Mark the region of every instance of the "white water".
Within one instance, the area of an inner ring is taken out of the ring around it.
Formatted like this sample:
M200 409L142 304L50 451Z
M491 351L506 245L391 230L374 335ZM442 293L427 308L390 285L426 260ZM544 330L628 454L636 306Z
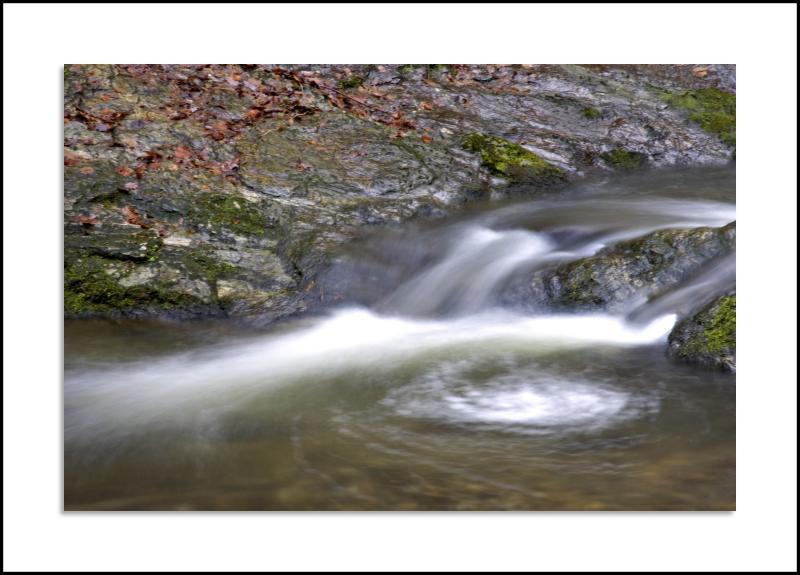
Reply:
M268 390L307 378L373 368L386 369L437 353L490 355L509 349L534 349L538 352L604 346L644 346L665 340L676 319L670 297L661 303L663 314L650 314L647 323L627 321L625 317L608 314L525 315L493 307L496 291L515 272L551 262L589 256L606 245L670 225L723 225L736 217L732 206L720 202L651 199L647 201L596 201L593 225L601 231L564 247L546 233L517 228L494 230L486 225L555 208L534 202L514 211L499 210L475 221L447 228L436 238L446 246L439 260L420 270L380 302L381 313L363 308L339 309L324 317L300 323L287 333L203 349L163 359L84 372L66 381L69 412L66 428L68 434L96 433L99 429L124 428L166 419L189 406L211 414L229 410ZM488 422L523 422L556 425L579 422L588 425L610 421L625 403L625 397L615 392L592 387L591 383L555 379L534 386L501 386L471 394L450 396L442 389L429 397L445 397L444 403L408 403L399 413ZM689 294L704 286L702 278L685 288ZM561 203L559 214L572 214L578 207L568 203L566 211ZM626 227L609 226L609 222L624 218ZM429 405L440 405L432 413Z

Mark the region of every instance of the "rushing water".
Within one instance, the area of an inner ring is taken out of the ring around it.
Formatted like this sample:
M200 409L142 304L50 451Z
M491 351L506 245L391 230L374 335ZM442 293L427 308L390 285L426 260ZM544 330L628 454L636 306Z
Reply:
M587 256L612 243L665 227L723 225L735 220L734 170L728 168L647 173L585 182L557 195L478 206L462 217L381 230L349 247L322 280L334 305L323 315L286 322L260 333L224 323L171 323L142 321L72 321L65 324L65 509L157 509L582 510L733 509L735 504L735 377L672 362L664 356L665 339L676 318L711 295L735 286L735 256L719 260L654 302L635 302L617 314L552 314L530 303L519 289L538 267Z

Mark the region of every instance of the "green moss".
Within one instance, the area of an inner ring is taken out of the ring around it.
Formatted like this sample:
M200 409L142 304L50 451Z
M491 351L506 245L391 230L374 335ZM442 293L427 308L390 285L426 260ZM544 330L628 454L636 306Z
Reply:
M420 66L418 65L406 64L405 65L401 65L398 69L398 73L399 72L401 76L405 77L410 75L416 67Z
M644 154L618 148L600 155L609 164L620 169L634 169L642 166L646 161L646 157Z
M255 209L249 207L243 198L219 194L210 194L199 197L192 210L192 218L200 222L207 223L225 228L237 233L248 235L262 235L266 233L267 222L265 217Z
M192 296L175 292L160 286L136 286L126 287L119 284L108 272L110 261L102 257L89 255L80 257L69 257L65 259L64 280L64 304L66 314L70 316L86 315L96 313L123 312L150 308L165 309L182 309L198 303ZM131 270L135 269L135 264L129 262L124 265Z
M424 78L429 79L441 76L441 75L449 70L449 66L441 64L429 64L425 66Z
M235 272L237 268L229 262L221 261L215 256L210 248L198 248L188 252L183 259L184 263L189 271L206 279L213 283L216 282L219 278L228 276Z
M682 344L679 351L681 357L692 359L699 356L712 355L723 355L732 353L736 346L736 295L730 295L722 298L710 307L697 314L693 320L702 328Z
M582 115L587 119L593 120L601 117L602 113L599 109L592 107L587 107L582 110Z
M344 79L339 82L339 87L342 89L352 89L360 87L364 83L364 78L360 76L356 75L352 75Z
M721 299L713 312L709 312L699 319L704 328L703 335L706 341L706 348L711 353L721 353L735 347L736 329L736 295L731 295Z
M736 133L736 98L735 94L724 92L715 88L704 89L687 91L683 93L674 93L666 92L662 94L662 98L671 105L688 111L690 119L698 123L702 129L720 138L721 141L731 147L735 147Z
M515 181L546 181L561 180L565 178L563 170L547 162L536 154L517 144L501 138L474 133L467 136L462 143L463 149L480 154L484 166L488 168L491 173L505 177Z

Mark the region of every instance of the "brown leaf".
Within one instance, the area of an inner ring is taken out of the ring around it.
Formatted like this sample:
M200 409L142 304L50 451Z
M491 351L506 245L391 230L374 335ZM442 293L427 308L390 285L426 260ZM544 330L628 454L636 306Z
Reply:
M135 171L129 167L125 166L119 166L116 170L117 173L121 175L127 177L135 175Z
M180 145L175 148L173 155L174 160L189 160L192 156L192 150L188 147L184 145Z
M82 174L89 175L93 174L95 172L94 168L87 166L82 168L81 167L80 171Z
M125 216L128 223L140 226L141 227L146 228L150 227L150 224L146 223L133 205L126 205L121 209L121 213Z
M431 136L424 134L421 136L421 140L425 143L429 143L433 141L433 139Z
M88 215L84 214L80 214L77 219L79 223L85 226L93 226L97 224L99 220L97 214L90 214Z
M84 152L75 152L69 149L65 148L64 151L64 166L75 166L91 158L88 153Z
M433 109L433 105L429 102L425 101L421 101L423 102L420 102L420 107L424 109L429 111Z

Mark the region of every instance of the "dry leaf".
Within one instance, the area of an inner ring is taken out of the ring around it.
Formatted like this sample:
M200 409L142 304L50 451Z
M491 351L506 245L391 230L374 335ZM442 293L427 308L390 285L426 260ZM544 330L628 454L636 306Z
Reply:
M192 158L192 151L188 146L180 145L175 148L173 155L173 158L177 160L186 160Z

